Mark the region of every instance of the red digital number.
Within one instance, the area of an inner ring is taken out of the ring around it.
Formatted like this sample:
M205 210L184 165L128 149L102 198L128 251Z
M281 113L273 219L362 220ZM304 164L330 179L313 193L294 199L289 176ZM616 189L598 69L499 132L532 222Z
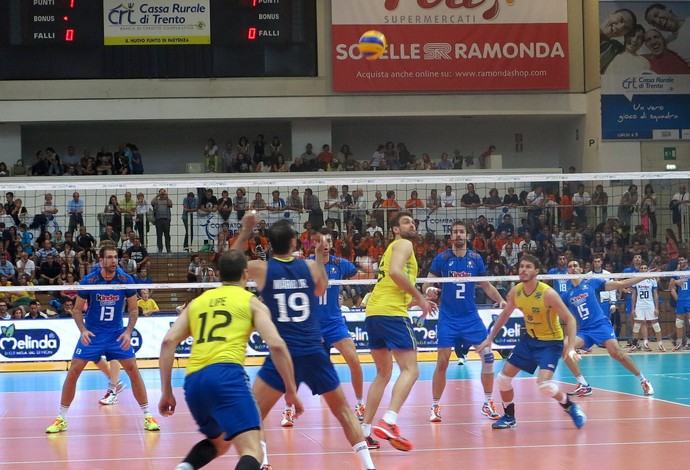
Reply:
M73 42L74 40L74 29L67 29L65 32L65 41L68 42Z
M255 27L250 27L248 31L247 38L249 40L256 40L257 32L257 28Z
M75 8L75 6L76 0L70 0L70 8Z
M258 0L252 0L252 6L255 7L258 5Z

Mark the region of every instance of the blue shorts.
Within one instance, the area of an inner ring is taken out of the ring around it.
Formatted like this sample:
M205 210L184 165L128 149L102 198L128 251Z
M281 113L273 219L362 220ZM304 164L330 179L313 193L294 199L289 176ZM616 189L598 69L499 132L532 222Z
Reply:
M298 387L301 383L305 383L311 390L313 395L321 395L335 390L340 384L340 382L334 367L324 349L322 352L309 355L292 357L295 375L295 380ZM270 386L275 389L285 393L285 385L272 360L271 356L269 355L257 375Z
M583 349L588 349L595 345L602 345L607 341L611 339L618 339L611 323L607 321L605 322L599 322L586 328L577 330L577 336L583 339L584 343Z
M96 362L100 361L102 356L105 356L108 361L113 360L119 360L135 358L135 351L132 346L127 350L122 350L117 338L126 330L123 328L112 332L94 332L95 336L91 337L91 343L85 347L81 342L81 339L78 340L73 357L73 358Z
M327 351L337 342L347 338L351 338L350 333L345 323L344 319L341 316L339 319L335 319L325 324L321 324L321 332Z
M474 317L464 317L461 322L457 319L448 320L441 317L438 322L437 334L438 342L438 348L451 348L459 345L472 346L481 344L488 336L487 330L483 322L479 316Z
M230 440L241 433L252 430L259 430L261 426L261 420L258 408L251 390L249 379L242 365L230 363L220 363L207 366L187 376L184 383L185 398L191 413L199 427L199 431L211 439L216 438L225 432L225 440Z
M690 312L690 301L684 301L680 302L677 302L676 307L676 315L683 315L689 312Z
M365 326L368 336L369 348L374 349L405 350L417 350L417 345L411 321L409 317L399 317L381 316L380 315L365 317Z
M516 367L528 373L533 374L537 368L554 371L563 352L563 340L548 340L550 341L537 340L525 333L512 351L507 361Z

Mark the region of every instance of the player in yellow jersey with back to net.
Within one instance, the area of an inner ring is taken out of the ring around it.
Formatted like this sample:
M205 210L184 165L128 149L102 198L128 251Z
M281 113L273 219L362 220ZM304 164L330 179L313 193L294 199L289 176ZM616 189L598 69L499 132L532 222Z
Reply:
M197 443L175 470L195 470L227 452L231 444L235 446L240 457L235 470L260 470L263 453L260 438L261 419L244 366L247 339L255 328L268 347L274 364L285 384L285 402L295 407L297 416L303 411L303 405L297 396L293 365L288 349L273 323L268 308L255 296L244 289L248 275L246 258L242 252L230 249L220 257L219 271L223 286L205 292L190 303L182 312L167 334L161 347L160 366L162 393L158 408L162 416L170 416L175 412L176 401L172 391L171 378L175 349L180 342L191 335L194 339L186 373L184 388L186 401L199 429L207 438Z

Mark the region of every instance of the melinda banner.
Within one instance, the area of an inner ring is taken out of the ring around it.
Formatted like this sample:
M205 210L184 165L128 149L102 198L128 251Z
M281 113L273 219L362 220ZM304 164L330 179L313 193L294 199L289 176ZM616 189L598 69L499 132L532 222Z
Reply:
M333 87L335 91L454 91L568 89L569 80L567 2L547 0L332 0ZM386 36L388 47L383 56L376 60L367 60L359 53L358 40L367 30L378 30Z
M600 0L600 51L602 134L603 140L675 140L690 139L690 20L690 2L657 2L634 0L622 1Z

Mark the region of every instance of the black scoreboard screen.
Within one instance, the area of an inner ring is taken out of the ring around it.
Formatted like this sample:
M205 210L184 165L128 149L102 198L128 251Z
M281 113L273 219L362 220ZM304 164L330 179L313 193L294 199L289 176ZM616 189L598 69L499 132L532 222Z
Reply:
M316 0L0 0L0 80L109 79L259 77L308 77L317 75L316 20Z

